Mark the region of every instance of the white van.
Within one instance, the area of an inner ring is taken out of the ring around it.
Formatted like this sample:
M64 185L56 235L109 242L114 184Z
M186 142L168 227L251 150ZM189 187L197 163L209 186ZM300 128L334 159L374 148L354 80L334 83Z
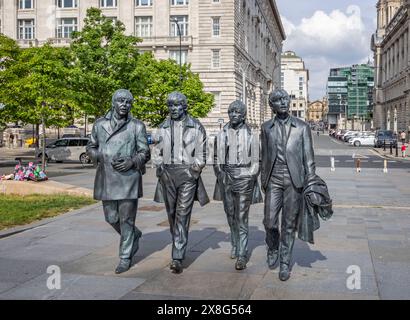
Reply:
M90 163L90 159L88 157L86 153L86 146L89 141L89 138L77 137L75 138L67 138L59 139L52 143L46 146L45 150L45 154L46 160L50 161L50 160L58 162L69 161L79 161L84 164ZM42 150L40 149L37 153L37 156L40 160L42 157Z

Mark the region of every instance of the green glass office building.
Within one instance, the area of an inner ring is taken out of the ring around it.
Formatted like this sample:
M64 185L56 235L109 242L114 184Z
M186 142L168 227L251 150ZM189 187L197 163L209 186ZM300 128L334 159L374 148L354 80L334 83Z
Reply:
M336 68L330 69L327 86L327 96L329 103L329 107L328 120L330 125L334 127L338 123L338 119L342 118L368 120L372 119L373 105L374 71L374 67L369 64L362 64L360 65L354 65L350 67Z

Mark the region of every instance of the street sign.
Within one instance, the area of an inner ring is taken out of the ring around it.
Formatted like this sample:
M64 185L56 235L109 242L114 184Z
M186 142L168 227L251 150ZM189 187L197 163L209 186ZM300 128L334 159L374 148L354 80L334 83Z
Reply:
M224 119L220 118L219 120L218 118L218 123L223 124L224 123Z

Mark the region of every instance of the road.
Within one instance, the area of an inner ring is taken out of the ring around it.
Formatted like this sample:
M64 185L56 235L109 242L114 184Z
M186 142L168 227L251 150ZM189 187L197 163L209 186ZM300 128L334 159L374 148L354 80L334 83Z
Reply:
M330 168L330 158L335 157L335 168L355 168L355 158L361 158L361 166L363 169L370 168L383 168L384 160L387 160L388 169L410 169L410 160L404 160L388 159L380 155L370 147L354 147L330 137L326 134L322 134L318 137L315 133L313 136L315 153L316 166L319 168ZM83 166L79 163L56 163L50 162L47 171L49 177L54 178L61 177L65 177L57 179L67 183L77 180L73 177L67 177L72 175L78 177L85 175L89 175L94 176L94 168L90 165ZM9 155L8 160L2 159L1 155L4 149L0 149L0 175L4 174L8 174L12 172L15 164L14 157ZM36 160L33 156L33 152L27 152L23 154L23 163ZM83 183L81 186L85 186Z

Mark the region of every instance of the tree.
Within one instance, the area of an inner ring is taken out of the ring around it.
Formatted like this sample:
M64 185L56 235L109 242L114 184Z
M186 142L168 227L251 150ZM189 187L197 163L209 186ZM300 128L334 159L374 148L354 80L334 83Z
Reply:
M9 122L15 121L15 110L16 106L11 100L11 104L8 98L7 100L8 93L6 87L6 85L11 79L8 77L13 75L5 72L8 68L16 62L20 53L20 49L16 41L0 33L0 105L1 103L0 112L0 130L3 130Z
M147 52L141 55L139 59L136 71L141 77L142 90L140 90L140 94L136 95L133 110L133 114L138 118L149 123L152 126L157 126L164 121L168 114L168 110L166 102L168 94L174 91L179 91L183 93L187 96L188 104L188 111L192 116L201 118L206 116L213 106L213 94L203 92L203 85L198 76L190 71L190 66L186 64L182 67L182 71L183 81L180 85L179 72L179 66L174 60L162 60L158 61L153 58L152 53ZM139 88L132 88L134 92L138 92Z
M102 15L101 10L96 8L88 8L82 31L73 33L73 40L71 44L71 48L73 63L73 68L70 75L73 87L78 92L76 96L78 103L86 114L97 117L101 116L110 108L111 98L114 91L121 88L129 88L132 86L136 87L135 82L139 83L139 76L135 71L137 66L138 54L137 44L140 40L133 36L126 36L124 24L119 21L113 24L112 20Z
M55 48L48 44L41 47L34 47L26 49L20 51L13 62L8 65L0 74L0 81L2 85L0 92L0 98L7 107L9 119L16 122L21 121L25 123L35 124L37 128L37 138L39 134L39 126L42 122L46 127L53 126L62 127L72 123L77 116L76 110L78 109L74 99L74 94L67 82L67 78L70 62L67 58L68 54L67 48Z

